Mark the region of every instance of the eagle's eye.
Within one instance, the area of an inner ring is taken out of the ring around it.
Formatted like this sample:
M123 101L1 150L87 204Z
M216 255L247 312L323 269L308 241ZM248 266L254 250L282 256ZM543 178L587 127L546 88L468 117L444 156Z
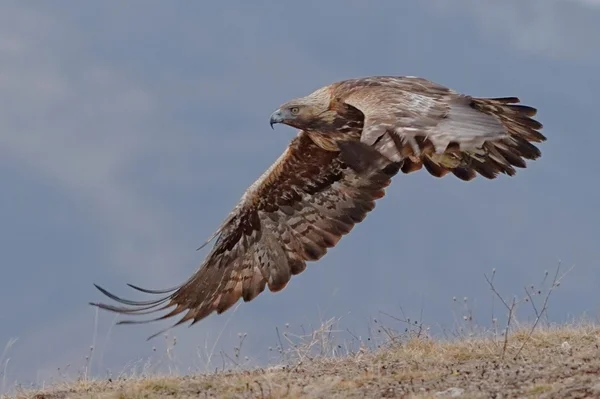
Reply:
M291 115L295 115L298 114L299 110L299 108L297 107L292 107L290 110L290 112L293 114Z

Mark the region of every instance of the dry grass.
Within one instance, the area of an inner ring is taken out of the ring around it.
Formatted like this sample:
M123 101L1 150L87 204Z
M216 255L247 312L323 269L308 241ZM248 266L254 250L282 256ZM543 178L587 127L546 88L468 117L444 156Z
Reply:
M87 367L79 381L62 383L45 390L18 390L14 398L58 399L69 398L125 399L146 398L291 398L306 397L317 398L402 397L419 398L450 397L473 398L600 398L600 327L597 323L579 322L566 325L551 325L547 318L548 299L561 283L560 264L554 274L546 272L538 287L526 286L522 298L514 297L506 301L494 284L495 271L485 278L490 288L493 300L500 303L505 322L499 322L494 310L491 316L492 328L482 328L474 321L469 299L455 300L456 329L442 338L432 338L422 321L382 314L403 326L400 332L385 326L380 320L374 320L368 338L362 339L347 331L352 338L339 344L336 339L338 320L329 320L310 333L294 334L287 324L282 332L277 328L279 366L265 368L245 369L246 360L241 353L246 334L240 334L240 341L230 356L221 352L223 363L222 371L184 376L161 376L151 372L144 376L125 376L103 380L88 380ZM524 310L531 316L527 323L519 323L518 315ZM226 371L225 359L234 367L236 371ZM167 348L167 358L171 358L172 345Z
M504 351L504 338L461 338L449 340L433 340L427 337L413 338L400 342L392 342L374 351L364 350L339 358L321 356L311 357L306 353L292 365L272 368L179 377L155 377L79 382L58 386L46 391L18 393L15 398L59 399L66 398L130 399L143 398L191 398L202 397L245 398L249 397L274 398L318 397L322 398L383 397L407 397L422 398L452 396L472 398L503 397L546 397L551 398L600 397L600 327L591 324L585 325L539 328L531 335L529 329L514 331L507 343Z

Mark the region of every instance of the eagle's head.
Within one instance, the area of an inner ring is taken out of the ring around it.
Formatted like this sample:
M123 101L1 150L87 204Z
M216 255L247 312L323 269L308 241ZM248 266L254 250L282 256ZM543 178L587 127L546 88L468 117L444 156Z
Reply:
M270 121L271 128L276 124L285 124L299 129L311 131L312 130L320 130L327 131L326 126L332 123L337 112L331 107L331 99L330 90L323 88L312 93L307 96L295 99L287 102L283 104L271 114Z

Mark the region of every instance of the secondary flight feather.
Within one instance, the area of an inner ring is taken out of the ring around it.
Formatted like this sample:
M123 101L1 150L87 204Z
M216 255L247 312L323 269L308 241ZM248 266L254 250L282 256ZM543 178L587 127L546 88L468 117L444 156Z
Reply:
M350 79L334 83L281 105L271 116L270 124L283 123L301 130L271 167L247 189L239 202L213 236L217 241L197 271L184 284L169 290L150 290L131 285L134 289L150 295L160 295L156 300L136 301L121 298L98 286L99 291L119 304L91 303L103 309L135 317L165 310L164 315L144 320L122 320L121 324L145 323L182 315L172 327L189 321L192 325L214 312L223 313L239 300L251 301L267 287L273 292L281 291L293 276L305 270L306 262L318 260L374 208L376 200L384 196L386 188L398 172L411 173L424 167L432 176L441 177L451 172L460 179L468 181L479 175L492 180L499 174L514 175L517 168L526 168L526 160L536 160L542 154L534 144L546 140L540 132L542 125L534 119L536 108L520 104L517 97L477 98L462 94L422 78L384 76Z

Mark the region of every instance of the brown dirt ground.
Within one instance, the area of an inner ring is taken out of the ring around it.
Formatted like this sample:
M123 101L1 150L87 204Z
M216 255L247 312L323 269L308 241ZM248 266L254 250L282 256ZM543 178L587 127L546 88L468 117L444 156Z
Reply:
M365 351L343 358L334 359L322 358L301 362L293 365L241 372L225 372L208 375L127 379L111 381L81 381L54 387L46 391L17 393L16 398L56 399L72 398L123 399L148 398L301 398L360 398L364 397L435 398L446 397L481 398L600 398L600 327L587 326L583 327L565 327L539 330L530 336L526 330L511 335L503 357L504 339L466 338L449 341L437 341L429 339L414 339L371 352Z

